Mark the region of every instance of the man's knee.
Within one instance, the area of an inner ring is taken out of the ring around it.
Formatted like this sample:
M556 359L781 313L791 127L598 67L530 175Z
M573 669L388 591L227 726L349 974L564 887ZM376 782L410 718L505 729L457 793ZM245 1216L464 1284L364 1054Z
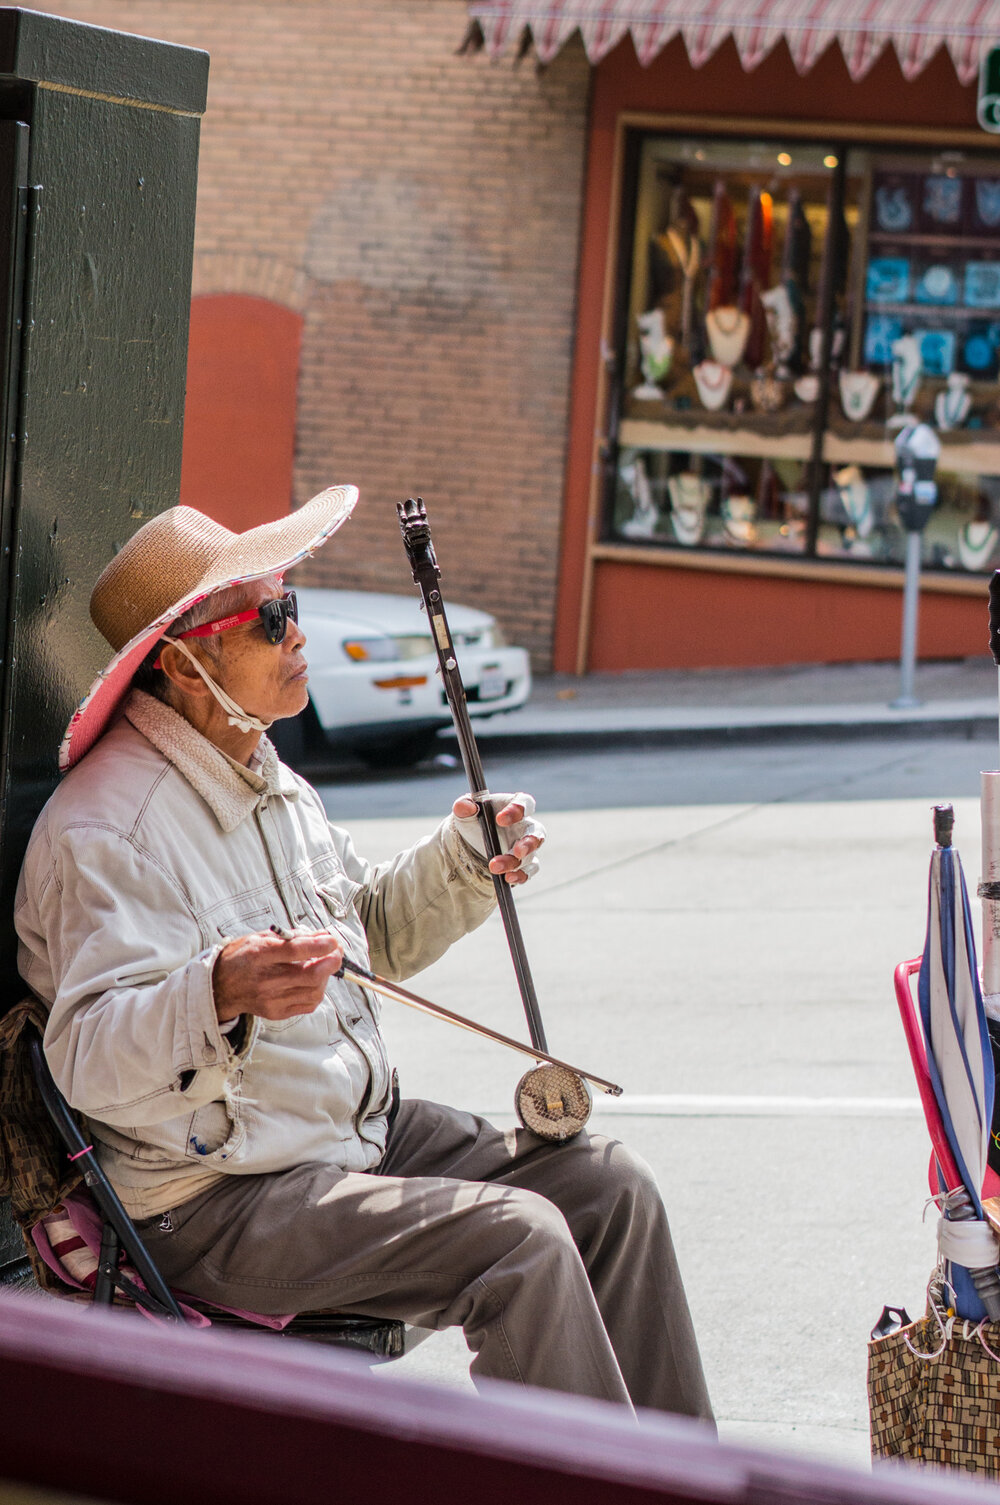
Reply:
M582 1178L586 1177L592 1189L594 1203L609 1210L617 1206L659 1213L662 1208L661 1194L652 1169L644 1159L619 1141L600 1135L591 1135L584 1147L583 1162L580 1168Z
M533 1249L539 1257L551 1256L556 1257L569 1253L576 1255L576 1247L566 1220L561 1211L547 1197L523 1188L510 1188L504 1200L504 1223L510 1248L524 1247Z

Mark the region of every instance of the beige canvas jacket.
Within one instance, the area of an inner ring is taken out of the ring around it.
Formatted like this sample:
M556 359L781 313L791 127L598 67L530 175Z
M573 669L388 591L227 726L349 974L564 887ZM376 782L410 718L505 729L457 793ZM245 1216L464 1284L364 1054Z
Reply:
M335 977L316 1012L276 1023L248 1017L237 1050L219 1029L212 993L213 963L226 940L270 927L335 928L352 958L400 981L430 964L493 909L493 886L484 864L464 842L450 816L433 834L391 861L372 867L357 855L346 832L330 825L316 791L279 761L269 743L259 777L240 770L177 713L141 692L133 692L123 717L59 786L37 821L20 878L15 913L21 976L50 1009L44 1045L54 1077L69 1103L87 1116L107 1172L136 1216L166 1209L174 1186L190 1190L220 1173L271 1173L316 1160L347 1170L370 1170L384 1153L391 1075L374 996Z

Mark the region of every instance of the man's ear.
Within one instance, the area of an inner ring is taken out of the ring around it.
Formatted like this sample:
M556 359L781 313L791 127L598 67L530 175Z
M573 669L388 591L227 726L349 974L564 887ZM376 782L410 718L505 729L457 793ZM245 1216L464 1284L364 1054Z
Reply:
M208 687L191 662L179 649L164 641L160 655L160 666L162 671L177 691L184 695L202 697L210 695Z

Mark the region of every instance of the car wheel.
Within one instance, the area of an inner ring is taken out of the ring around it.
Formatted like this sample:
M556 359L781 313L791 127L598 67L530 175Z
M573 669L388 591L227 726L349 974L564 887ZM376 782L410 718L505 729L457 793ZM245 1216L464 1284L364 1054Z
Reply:
M435 728L425 729L357 748L357 754L368 767L378 770L413 766L428 757L437 744L437 733Z

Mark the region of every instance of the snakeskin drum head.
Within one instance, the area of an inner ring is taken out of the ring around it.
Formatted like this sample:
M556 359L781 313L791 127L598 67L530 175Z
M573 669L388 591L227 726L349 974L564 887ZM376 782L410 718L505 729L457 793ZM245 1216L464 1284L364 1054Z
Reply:
M515 1106L521 1124L545 1140L559 1142L567 1140L579 1133L588 1121L592 1105L591 1091L583 1078L569 1068L546 1064L528 1071L519 1082L516 1093Z

